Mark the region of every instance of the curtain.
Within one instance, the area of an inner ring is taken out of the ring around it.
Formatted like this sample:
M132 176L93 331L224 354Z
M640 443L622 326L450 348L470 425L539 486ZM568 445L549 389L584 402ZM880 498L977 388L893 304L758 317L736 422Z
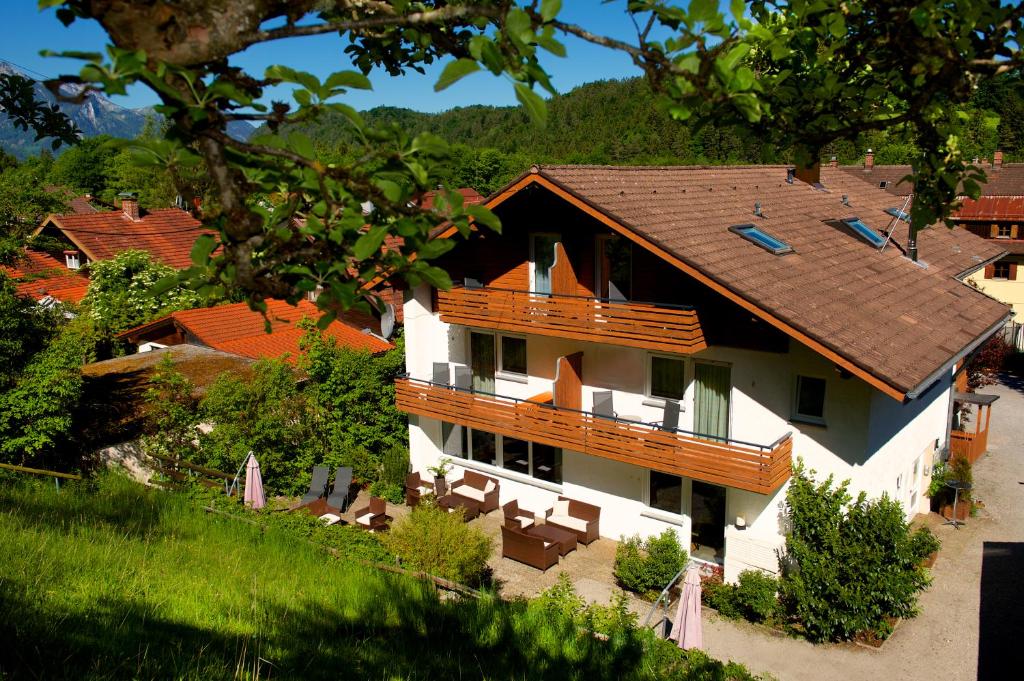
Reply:
M729 366L701 363L695 363L695 416L694 431L700 434L715 436L724 438L728 436L729 398L731 386L731 372Z
M496 366L495 349L495 339L493 335L473 332L471 336L471 364L473 389L479 391L493 393L495 389L495 383L494 379Z

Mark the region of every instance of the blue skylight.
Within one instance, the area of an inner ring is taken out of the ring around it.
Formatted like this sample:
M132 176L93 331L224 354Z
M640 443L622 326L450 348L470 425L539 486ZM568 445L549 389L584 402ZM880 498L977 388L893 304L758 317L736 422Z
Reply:
M905 222L910 223L910 215L903 211L898 208L893 207L885 209L886 213L895 217Z
M787 253L793 252L793 248L786 243L768 234L755 226L751 224L731 226L730 230L753 243L776 255L781 255Z
M857 234L873 246L880 249L885 243L886 239L868 226L858 218L844 219L843 222L856 232Z

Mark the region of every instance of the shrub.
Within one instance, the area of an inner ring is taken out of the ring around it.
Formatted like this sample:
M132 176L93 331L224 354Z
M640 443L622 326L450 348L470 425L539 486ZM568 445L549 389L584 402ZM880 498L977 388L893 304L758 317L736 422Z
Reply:
M937 547L937 541L925 527L911 533L900 504L884 495L879 500L868 500L863 493L854 501L848 492L848 481L835 487L831 477L817 484L798 461L786 495L790 529L786 538L786 556L788 564L781 583L782 599L786 614L808 638L815 641L848 639L861 632L869 632L882 638L891 633L891 620L915 615L917 594L929 584L929 576L920 563Z
M635 629L637 622L637 615L628 609L628 598L624 592L618 592L612 595L608 605L589 604L577 594L567 573L561 572L555 585L540 593L534 601L535 606L544 610L547 614L566 618L592 631L609 636L623 635Z
M473 585L481 583L487 570L487 564L492 548L490 538L478 529L465 525L460 511L450 513L436 506L421 503L406 516L394 523L392 530L383 538L384 546L400 558L405 566L410 569L419 570L460 583Z
M778 594L780 585L777 578L756 570L746 570L739 573L738 584L735 588L735 599L744 617L750 621L760 623L774 623L779 617L781 610Z
M738 619L744 617L737 596L737 586L730 584L724 583L719 575L714 575L702 579L702 603L718 611L722 616L732 619Z
M402 504L404 501L404 486L395 484L381 479L371 484L369 491L371 495L383 498L395 504Z
M386 483L400 487L404 487L405 477L409 471L410 462L408 449L401 445L394 445L383 454L379 480Z
M614 574L622 587L653 600L658 594L684 566L687 560L687 553L683 549L675 530L668 529L659 536L642 540L638 535L628 538L623 538L616 551Z

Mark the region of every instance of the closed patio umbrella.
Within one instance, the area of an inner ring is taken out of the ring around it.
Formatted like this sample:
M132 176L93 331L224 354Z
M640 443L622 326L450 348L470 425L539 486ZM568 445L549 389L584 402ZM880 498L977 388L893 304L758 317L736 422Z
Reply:
M249 505L254 509L259 509L264 507L266 503L259 464L254 455L250 451L246 467L246 475L244 497L244 502Z
M670 639L676 641L679 647L685 649L702 648L703 643L701 613L701 585L699 568L693 564L688 569L684 578L683 587L675 620Z

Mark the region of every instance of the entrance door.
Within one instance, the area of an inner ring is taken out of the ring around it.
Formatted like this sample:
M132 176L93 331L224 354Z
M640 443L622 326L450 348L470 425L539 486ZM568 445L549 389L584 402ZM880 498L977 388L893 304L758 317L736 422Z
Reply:
M496 358L495 347L495 337L490 334L470 332L470 364L472 376L472 386L474 390L490 393L494 393L495 387Z
M731 382L731 368L727 365L695 362L694 431L700 435L710 436L710 439L726 439L729 435L729 417Z
M540 233L531 234L531 290L537 293L548 294L552 293L551 267L556 263L556 246L560 241L560 236L556 234Z
M694 480L692 484L691 503L691 555L702 560L720 562L724 561L725 537L726 488L720 486Z
M632 269L632 243L618 234L598 236L596 242L596 296L614 301L626 301L631 299L632 293L631 287Z

